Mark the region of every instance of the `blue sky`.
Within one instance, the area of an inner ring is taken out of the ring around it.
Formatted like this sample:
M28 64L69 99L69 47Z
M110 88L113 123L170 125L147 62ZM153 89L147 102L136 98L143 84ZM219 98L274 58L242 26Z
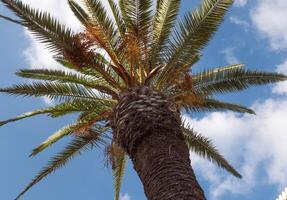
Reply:
M269 86L257 87L235 94L218 96L221 99L250 106L257 112L256 116L243 115L227 112L206 113L196 116L185 116L186 120L198 131L212 138L221 151L236 167L243 175L243 179L239 180L232 177L224 171L192 154L191 159L199 180L210 200L275 199L283 188L287 186L287 136L286 132L287 106L287 82ZM287 0L237 0L216 35L205 50L202 60L195 66L194 70L225 65L233 63L244 63L250 69L287 72ZM44 165L51 155L60 150L70 139L65 139L35 158L28 158L31 149L41 142L52 133L74 119L72 116L60 119L50 119L46 117L37 117L0 127L0 199L7 200L13 199L17 194ZM46 200L50 199L65 200L83 199L87 200L98 199L108 200L113 198L112 179L110 170L103 166L104 158L99 151L95 149L76 158L66 167L58 171L40 183L24 196L23 200ZM20 68L51 67L57 68L49 53L31 37L29 33L16 25L0 20L0 86L3 87L26 81L16 77L14 73ZM21 113L45 106L51 102L42 99L14 97L0 93L0 121ZM51 0L47 1L22 0L32 5L49 11L76 30L79 24L73 19L68 11L64 1ZM129 165L122 189L122 200L145 200L142 186L131 165ZM181 14L193 8L199 1L182 0ZM1 4L0 14L11 15Z

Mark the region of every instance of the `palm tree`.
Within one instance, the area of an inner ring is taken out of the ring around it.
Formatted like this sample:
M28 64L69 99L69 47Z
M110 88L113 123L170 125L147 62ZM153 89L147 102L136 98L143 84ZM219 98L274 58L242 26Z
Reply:
M26 113L0 123L0 125L38 115L45 114L51 117L60 117L73 113L79 113L77 120L53 134L32 151L31 156L36 155L66 136L72 135L73 139L64 150L51 159L48 163L16 199L18 199L33 186L50 174L63 166L76 155L95 146L102 148L113 171L114 178L115 200L119 199L119 194L127 158L131 159L133 165L143 184L145 193L148 199L155 200L187 199L192 200L205 200L204 193L197 181L191 166L189 155L190 150L215 163L237 177L242 177L223 157L209 139L195 132L181 118L181 112L194 112L220 110L230 110L242 113L255 114L252 110L243 106L214 99L216 94L242 90L254 85L259 85L286 80L286 76L281 74L247 70L240 64L214 68L196 73L191 73L191 68L200 58L202 50L214 34L228 9L233 4L233 0L203 0L200 7L189 13L175 26L180 4L180 0L158 0L153 10L153 0L119 0L118 5L112 0L108 0L112 13L112 19L107 13L100 0L82 0L80 5L74 0L68 0L70 8L85 28L83 32L76 33L60 23L48 13L31 8L18 0L0 0L19 17L20 21L5 18L28 28L40 42L45 43L48 49L54 53L55 60L64 66L66 70L36 69L24 69L17 72L20 77L39 80L28 84L20 84L0 90L9 94L26 96L47 97L56 101L56 105Z

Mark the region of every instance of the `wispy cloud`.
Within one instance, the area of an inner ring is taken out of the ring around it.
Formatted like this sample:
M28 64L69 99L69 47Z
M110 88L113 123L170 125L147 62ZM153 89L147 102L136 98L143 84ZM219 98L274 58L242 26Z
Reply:
M249 23L245 20L235 16L231 16L229 19L230 22L232 23L243 27L245 31L247 31L249 27Z
M251 18L255 26L259 32L262 36L267 38L273 50L278 50L287 49L287 11L286 13L287 5L287 0L258 0L256 5L254 9L252 9L251 14Z
M230 47L225 49L222 51L222 55L223 54L225 59L228 64L235 64L240 63L240 62L236 55L235 54L235 48Z
M234 2L235 6L239 7L243 7L247 4L247 0L235 0L235 4Z
M120 200L131 200L130 196L126 193L127 194L122 195L121 193Z

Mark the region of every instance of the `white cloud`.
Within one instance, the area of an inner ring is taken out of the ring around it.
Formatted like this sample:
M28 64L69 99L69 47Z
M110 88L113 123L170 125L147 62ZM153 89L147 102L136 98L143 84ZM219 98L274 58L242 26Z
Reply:
M276 184L281 187L287 185L287 175L286 171L287 165L287 137L286 130L287 108L287 97L271 98L261 102L254 103L252 107L258 115L241 115L228 112L218 112L210 114L200 119L194 119L188 118L189 123L197 130L212 139L219 149L232 164L236 166L243 175L243 179L237 179L226 173L224 173L215 166L191 154L192 163L195 167L197 172L203 177L210 182L210 199L220 199L224 195L231 193L243 195L251 191L256 186L264 184ZM259 170L263 170L263 174L259 174Z
M226 48L226 49L222 51L222 55L223 54L225 59L228 64L235 64L240 63L239 59L236 57L234 52L235 50L235 48Z
M120 200L131 200L130 196L127 194L122 195L121 193L120 198Z
M247 1L248 0L235 0L235 1L234 5L238 7L244 7L246 5Z
M30 0L26 0L22 1L34 8L49 12L63 23L67 25L75 30L80 30L80 25L76 18L74 17L67 4L67 1L62 1L52 0L46 1ZM49 52L45 47L45 46L36 40L31 33L25 30L25 34L28 38L30 42L29 46L24 50L24 55L28 62L31 68L58 68L61 66L55 62L52 57L52 53Z
M279 94L287 94L287 81L283 82L282 82L275 84L277 85L273 88L273 92ZM285 62L279 65L278 65L276 70L277 72L287 74L287 59Z
M245 31L247 31L249 27L249 23L247 21L235 16L231 16L229 19L231 23L238 25L243 27Z
M56 69L60 68L60 65L52 58L52 54L44 47L46 46L42 44L35 40L33 36L27 31L25 31L25 34L29 42L30 42L29 47L24 50L24 52L23 52L26 59L31 68L47 68Z
M255 26L258 30L260 34L268 39L272 48L275 50L287 49L287 11L286 13L287 7L287 0L259 0L256 6L251 12L251 18Z

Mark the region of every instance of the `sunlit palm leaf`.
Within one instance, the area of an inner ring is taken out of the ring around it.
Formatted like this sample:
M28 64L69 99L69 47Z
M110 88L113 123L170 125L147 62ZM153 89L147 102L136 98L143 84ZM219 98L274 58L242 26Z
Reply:
M84 4L87 11L88 17L88 23L84 24L88 33L89 33L89 37L84 39L87 39L94 43L95 41L99 47L105 50L110 58L113 62L113 65L107 66L111 68L127 83L128 83L129 78L124 68L120 63L119 58L119 51L117 51L117 47L118 39L117 35L118 31L115 29L113 21L109 17L105 9L102 4L100 0L83 0ZM94 67L97 66L92 63Z
M131 76L135 77L134 82L143 83L143 76L145 76L145 72L144 72L147 67L148 63L148 49L151 38L150 39L151 33L150 35L152 24L152 12L151 8L152 2L151 0L120 0L119 3L124 21L126 25L127 31L126 37L124 39L123 44L123 48L126 53L126 57L128 58Z
M80 135L88 129L90 129L97 121L101 121L107 117L106 114L107 112L100 112L93 111L95 112L88 112L88 114L84 117L83 117L75 123L67 126L61 129L47 138L47 139L38 146L32 150L32 152L30 156L34 156L61 139L64 137L73 133L77 134L79 132Z
M117 4L113 1L115 0L108 0L110 7L113 13L113 15L115 19L119 32L122 38L123 37L124 37L126 30L125 24L123 20L119 9Z
M202 99L201 102L183 102L182 106L185 110L193 112L196 111L196 112L213 111L220 111L229 110L241 113L244 113L255 114L255 112L253 110L240 105L236 104L229 103L213 99Z
M107 66L107 61L103 56L99 54L95 54L95 56L93 60L90 64L92 64L80 68L76 66L63 57L55 57L55 60L59 63L65 67L69 69L75 70L83 74L90 76L92 76L103 81L104 81L112 87L116 89L120 89L121 87L121 83L117 74L113 73Z
M83 25L87 25L89 22L88 15L84 9L78 4L74 1L76 0L68 0L68 3L70 7L74 14L77 18Z
M59 153L51 159L47 166L42 169L39 173L25 189L17 196L15 200L17 200L22 196L32 187L44 178L58 169L64 166L75 156L85 150L87 150L96 145L103 142L101 138L102 133L106 130L103 129L98 129L100 130L93 130L90 134L90 135L83 137L76 137L63 151Z
M99 91L113 96L117 96L117 93L110 86L110 85L100 79L96 79L90 76L72 72L68 72L59 70L43 69L25 69L17 72L16 74L21 77L33 79L43 80L47 80L56 82L67 83L74 83L82 85L88 88L91 88L99 90Z
M152 16L152 12L151 8L152 2L151 0L120 0L119 4L122 12L123 18L126 24L128 33L133 34L137 39L143 41L146 47L147 43L148 36L151 30Z
M76 100L76 101L69 102L65 102L58 105L46 108L40 109L22 114L10 119L4 121L0 121L0 126L2 126L8 123L20 120L38 115L45 114L47 114L52 117L57 117L76 112L81 112L94 110L95 111L103 111L103 109L107 109L112 107L115 103L116 102L110 101L111 102L106 101L102 102L99 100L98 102L81 100L80 101Z
M194 74L192 74L192 80L194 84L197 84L197 82L204 82L209 81L219 73L226 73L231 72L237 70L244 69L245 65L241 64L234 64L230 65L221 67L217 67L207 70L201 71L203 72L198 72Z
M23 25L21 21L15 19L9 18L11 17L5 16L0 14L0 19L3 19L8 21L19 25Z
M119 200L120 196L120 191L124 174L125 172L126 164L126 160L127 158L124 151L120 151L122 152L116 156L118 157L113 158L115 159L115 165L113 170L114 184L114 196L115 200Z
M22 1L16 0L1 0L8 8L15 12L16 15L22 19L21 23L25 26L35 35L37 39L46 44L49 49L56 53L62 54L64 50L73 50L73 45L74 35L70 29L61 24L49 14L45 12L41 12L35 9L30 8L29 6L22 3Z
M176 21L177 16L179 11L179 7L181 2L180 0L165 0L163 1L158 1L157 4L158 2L156 13L154 18L153 27L153 38L151 58L151 63L152 67L156 66L161 59L161 55L160 55L164 49L164 48L169 37L173 27Z
M190 150L192 151L201 157L202 157L209 160L214 163L216 163L219 167L223 168L235 176L239 178L241 178L241 176L228 162L219 152L217 148L212 144L211 140L193 131L190 127L186 126L187 127L182 127L183 132L185 139L185 140Z
M183 22L179 26L179 30L175 31L174 37L169 46L167 64L161 75L160 81L159 85L162 85L166 80L167 74L172 74L174 70L178 70L178 68L189 65L190 60L194 55L199 53L202 48L206 45L213 35L222 21L224 16L226 12L233 2L233 0L204 0L199 8L189 14L185 15Z
M0 92L3 92L14 95L31 96L39 97L40 96L45 96L51 99L69 101L77 99L88 99L93 100L102 99L92 90L76 84L53 83L51 82L35 82L37 83L15 85L14 87L8 88L0 89Z
M84 3L89 14L89 19L90 25L88 25L87 30L88 31L94 36L94 38L99 44L103 49L105 49L108 54L114 63L117 65L119 64L118 56L116 50L115 52L116 46L116 36L117 32L114 26L113 22L109 17L105 9L102 4L99 0L84 0Z
M211 71L207 71L202 73L203 74L202 78L197 78L194 83L194 90L206 93L206 94L221 93L236 91L242 90L254 85L261 85L271 83L275 83L275 82L287 80L287 76L283 74L280 74L272 72L265 72L255 71L240 69L235 69L233 70L227 70L216 72ZM201 76L196 76L199 77Z

